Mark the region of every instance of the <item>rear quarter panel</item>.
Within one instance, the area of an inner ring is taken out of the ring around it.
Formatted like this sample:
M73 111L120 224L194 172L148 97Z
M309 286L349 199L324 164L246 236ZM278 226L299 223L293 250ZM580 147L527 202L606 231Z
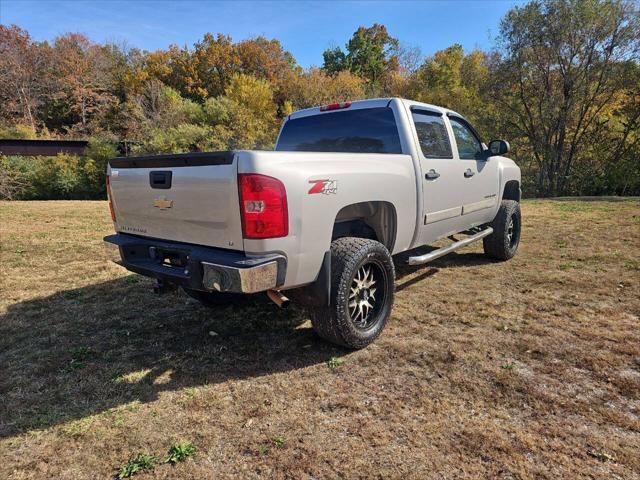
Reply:
M244 249L249 255L276 252L287 256L287 273L284 287L288 288L313 282L318 275L325 252L330 249L332 231L337 214L344 206L367 201L383 201L394 205L396 217L396 235L393 254L408 249L414 236L417 201L413 160L410 155L294 152L239 151L238 156L238 173L258 173L276 178L283 182L286 188L289 218L289 233L287 237L261 240L244 239ZM313 180L330 180L336 182L336 193L308 193L314 185Z

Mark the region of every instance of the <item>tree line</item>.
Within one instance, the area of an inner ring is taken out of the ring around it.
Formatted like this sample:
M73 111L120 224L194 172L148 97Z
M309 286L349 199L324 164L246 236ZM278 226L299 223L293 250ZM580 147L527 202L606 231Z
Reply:
M78 33L66 33L49 42L34 41L25 29L0 24L0 138L91 138L91 146L86 160L2 158L3 184L26 185L27 198L78 196L84 198L102 194L101 172L118 141L130 141L134 153L177 152L231 149L272 148L282 120L294 110L344 100L397 96L448 107L466 116L487 140L500 137L512 143L512 156L523 169L523 189L528 196L640 194L640 14L636 3L622 0L537 0L512 8L502 20L493 49L466 52L458 43L425 58L417 47L405 47L381 24L358 28L343 46L325 50L320 67L302 68L277 40L260 37L235 42L228 35L207 33L194 46L175 46L151 52L112 43L99 44ZM41 196L44 187L34 177L59 179L59 186Z

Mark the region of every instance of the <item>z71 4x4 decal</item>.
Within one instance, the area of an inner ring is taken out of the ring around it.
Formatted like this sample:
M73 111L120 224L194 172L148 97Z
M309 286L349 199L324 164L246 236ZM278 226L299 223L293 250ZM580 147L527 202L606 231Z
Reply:
M309 183L314 184L308 192L308 194L337 194L337 180L322 179L320 180L310 180Z

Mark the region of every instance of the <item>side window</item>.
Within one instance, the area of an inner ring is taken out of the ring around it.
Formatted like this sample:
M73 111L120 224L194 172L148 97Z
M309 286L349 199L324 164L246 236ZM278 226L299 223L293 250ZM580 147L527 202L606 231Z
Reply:
M412 115L420 145L423 155L428 158L453 158L451 146L442 116L436 113L430 114L417 111L413 111Z
M482 151L482 146L480 141L469 127L455 118L450 117L449 120L450 120L454 135L457 144L459 156L462 159L476 159Z

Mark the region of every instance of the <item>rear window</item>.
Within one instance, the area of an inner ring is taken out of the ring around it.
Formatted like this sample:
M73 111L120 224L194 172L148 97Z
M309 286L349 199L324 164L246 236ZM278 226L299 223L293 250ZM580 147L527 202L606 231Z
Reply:
M451 147L446 129L443 119L441 115L417 111L413 111L412 114L421 149L425 157L430 158L453 158L452 155Z
M304 117L290 120L286 122L280 135L276 149L278 151L346 152L351 153L402 153L399 136L393 112L389 107L348 110Z

